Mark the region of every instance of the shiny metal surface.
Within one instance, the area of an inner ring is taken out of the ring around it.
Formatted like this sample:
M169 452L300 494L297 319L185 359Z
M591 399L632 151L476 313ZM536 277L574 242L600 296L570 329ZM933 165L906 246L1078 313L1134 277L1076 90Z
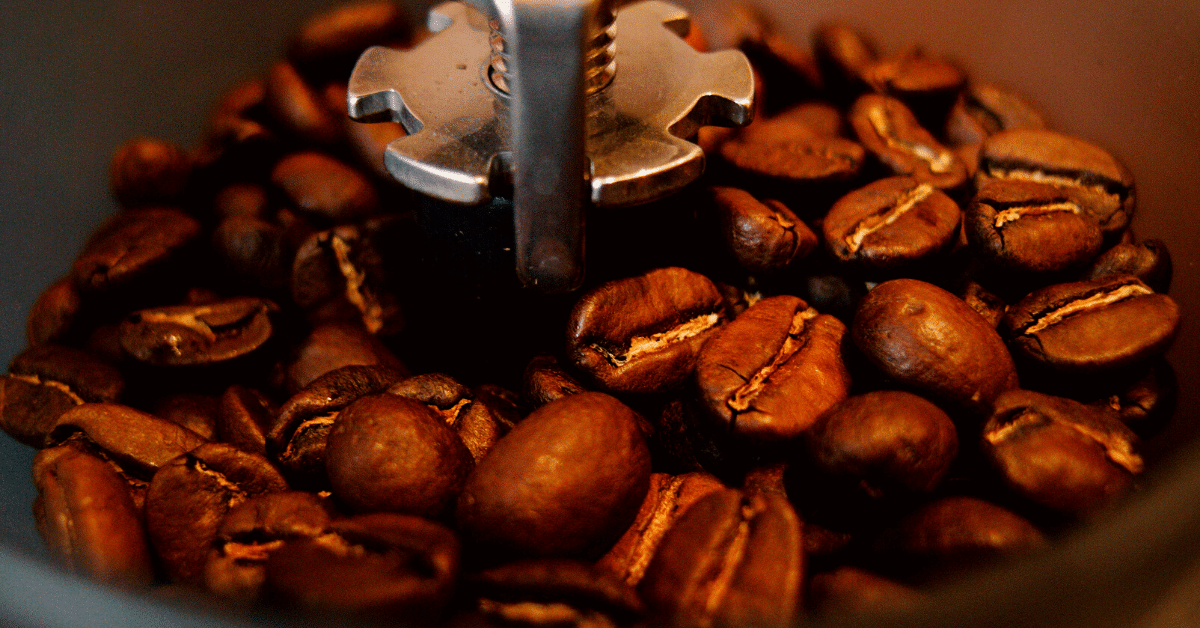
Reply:
M390 144L385 159L389 171L403 184L444 201L473 205L510 192L515 201L518 271L526 285L569 290L582 276L582 207L577 190L585 182L584 199L598 207L634 205L661 198L682 188L703 173L704 156L700 148L685 139L703 125L740 126L751 120L754 91L750 64L739 51L699 54L680 38L690 29L686 11L660 1L641 2L618 11L615 23L615 74L608 86L583 99L584 73L594 42L599 3L547 3L497 2L495 14L504 32L509 66L505 75L513 83L508 95L489 79L493 59L489 16L458 2L439 5L430 14L429 25L438 34L412 51L371 48L360 60L351 79L348 101L350 115L361 120L393 119L402 123L411 134ZM585 136L586 160L581 162L574 142Z

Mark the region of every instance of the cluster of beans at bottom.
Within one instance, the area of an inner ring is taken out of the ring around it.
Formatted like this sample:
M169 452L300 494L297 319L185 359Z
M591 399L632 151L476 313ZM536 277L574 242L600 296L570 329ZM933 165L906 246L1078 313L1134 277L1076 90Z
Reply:
M811 50L790 42L751 9L730 5L722 43L694 30L687 40L699 49L738 47L753 61L761 89L756 122L741 130L702 129L709 170L697 184L652 206L591 212L588 218L588 281L575 295L542 295L520 289L511 271L511 216L503 203L463 209L421 198L390 181L381 161L386 144L405 135L398 123L357 124L345 118L346 82L356 57L369 45L414 46L423 38L394 5L372 2L318 15L294 35L282 61L219 100L195 151L156 139L132 139L111 160L112 192L121 209L90 238L67 275L44 291L29 317L28 342L3 381L0 423L9 436L36 448L34 517L51 553L68 569L108 583L279 613L365 618L399 625L774 626L839 612L899 610L922 600L931 584L982 563L1043 551L1065 530L1110 508L1135 488L1144 465L1138 444L1172 415L1173 375L1162 356L1177 330L1180 312L1169 296L1170 258L1162 242L1133 238L1134 185L1130 172L1103 148L1053 130L1024 100L920 49L880 51L865 34L836 24L816 29Z

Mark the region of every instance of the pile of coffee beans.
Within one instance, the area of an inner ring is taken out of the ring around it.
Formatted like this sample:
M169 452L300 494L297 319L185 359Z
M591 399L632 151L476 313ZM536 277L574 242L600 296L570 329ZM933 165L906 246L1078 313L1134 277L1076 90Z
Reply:
M1163 356L1180 325L1166 246L1134 238L1135 185L1131 173L1104 148L1056 131L1022 98L920 48L882 52L865 33L834 23L816 29L811 50L786 39L750 7L727 6L722 42L688 37L697 48L737 46L751 58L761 87L757 120L744 130L702 129L709 165L703 180L669 199L627 210L594 210L588 217L588 283L574 295L545 295L519 289L512 270L510 209L502 200L480 208L451 207L403 190L383 171L383 148L405 132L397 123L356 124L344 116L348 76L368 45L413 46L423 37L398 6L376 1L318 15L294 35L282 61L219 100L195 151L152 138L133 139L112 157L110 186L121 210L93 234L67 275L42 293L28 319L28 349L14 359L0 389L0 427L34 448L35 518L45 542L65 568L107 583L291 613L361 618L408 626L784 626L807 616L901 608L921 600L930 583L989 561L1042 551L1057 535L1121 501L1144 470L1138 444L1172 416L1175 379Z

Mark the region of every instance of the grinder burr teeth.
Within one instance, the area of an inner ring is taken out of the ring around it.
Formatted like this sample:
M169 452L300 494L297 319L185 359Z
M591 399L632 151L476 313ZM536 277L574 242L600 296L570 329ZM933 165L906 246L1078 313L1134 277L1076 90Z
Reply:
M704 152L686 139L704 125L739 126L751 122L755 85L749 61L739 52L698 53L681 38L690 30L688 14L678 7L652 0L614 10L607 0L475 0L440 4L431 10L427 25L436 34L409 52L374 46L357 63L349 85L348 114L358 121L398 121L411 134L390 143L385 154L385 166L399 182L423 194L452 203L477 206L498 195L513 199L517 273L524 285L551 292L573 291L583 280L584 214L589 204L598 208L635 205L666 197L698 178L704 169Z

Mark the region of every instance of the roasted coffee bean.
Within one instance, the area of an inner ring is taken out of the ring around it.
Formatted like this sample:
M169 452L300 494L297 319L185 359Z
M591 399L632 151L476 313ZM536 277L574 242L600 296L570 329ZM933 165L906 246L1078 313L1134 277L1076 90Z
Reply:
M262 393L238 384L234 384L225 390L219 399L216 423L217 440L227 443L251 453L266 455L266 434L270 429L278 411L272 400Z
M791 626L801 601L801 586L804 568L803 546L800 520L786 500L777 496L746 497L734 490L721 490L708 495L689 508L664 537L639 586L639 590L649 610L654 625L689 627L714 626Z
M866 154L862 146L850 140L821 134L794 120L768 121L757 128L752 125L720 146L720 157L733 171L732 181L760 197L779 199L796 207L812 205L812 213L819 213L824 210L819 201L835 198L846 190L862 171Z
M119 370L83 351L55 344L42 344L27 349L12 360L8 374L0 382L0 427L11 437L32 447L42 447L48 434L63 413L80 404L91 402L113 403L119 401L124 388L124 380Z
M1143 470L1144 464L1138 452L1139 439L1114 413L1067 399L1018 389L1002 395L996 400L993 414L984 427L980 448L1007 486L1022 497L1051 510L1071 515L1084 515L1109 505L1130 490L1134 477Z
M200 149L195 156L201 180L208 186L221 187L231 182L258 182L267 174L284 150L283 142L265 123L264 103L266 91L265 80L251 80L236 86L220 101L211 114Z
M967 75L956 65L945 59L929 55L921 47L912 47L898 54L878 59L863 70L863 79L877 92L892 96L904 102L927 129L940 130L951 108L967 82Z
M1017 95L993 84L985 83L972 83L960 96L947 118L945 135L952 146L980 144L989 136L1008 129L1041 129L1047 126L1043 116Z
M478 463L497 442L513 425L497 416L488 405L477 400L473 392L464 385L445 374L432 373L419 375L399 381L388 388L386 393L411 399L425 404L439 416L458 436L470 452L473 459Z
M953 194L961 190L967 182L966 167L953 152L938 142L918 121L914 114L898 99L878 94L866 94L857 99L848 115L849 121L863 147L891 174L908 176Z
M290 542L273 552L267 562L263 593L270 600L289 609L326 613L343 621L347 616L393 622L400 618L407 624L418 626L430 625L440 617L453 592L459 573L460 545L453 532L439 524L416 517L387 513L377 513L336 521L330 524L328 533L312 539Z
M264 220L270 219L273 208L266 189L258 183L233 183L222 188L215 196L213 200L213 212L218 219L224 219L236 216L248 217Z
M1161 428L1174 414L1178 393L1178 384L1172 365L1164 359L1157 360L1146 374L1131 385L1115 394L1108 395L1089 404L1116 412L1122 422L1131 428L1143 438Z
M62 343L68 341L78 331L80 314L83 307L81 295L72 277L68 276L58 280L41 293L31 308L26 322L26 341L29 346L54 342Z
M160 399L153 404L152 414L193 431L205 439L211 441L217 440L216 435L219 410L219 401L217 397L198 393L176 393Z
M918 269L949 250L957 238L962 214L957 204L948 196L928 183L923 183L912 177L891 177L874 182L843 197L833 205L822 223L823 240L830 255L870 274L893 275L900 272Z
M699 471L680 475L657 473L651 475L650 488L632 525L607 553L597 561L596 566L634 588L638 585L664 536L674 523L691 505L710 493L724 488L723 484L714 476Z
M788 108L771 118L772 120L796 122L819 134L832 137L844 136L847 129L844 117L838 108L825 101L814 100L800 103Z
M407 40L411 35L411 26L403 6L390 2L359 2L330 10L306 21L288 43L287 58L301 73L313 80L330 79L344 80L348 78L355 62L362 53L371 46L394 44Z
M485 405L496 419L502 424L505 434L521 421L528 412L518 393L502 386L494 384L482 384L473 389L476 401Z
M698 416L691 403L686 403L682 395L666 403L654 420L654 436L651 442L656 468L673 473L681 473L706 471L724 478L732 478L738 473L745 471L742 457L734 454L743 453L727 451L720 444L722 435L711 430L702 416Z
M897 279L878 285L861 301L850 332L855 345L885 376L930 398L978 413L985 413L997 395L1018 385L1014 361L997 332L967 304L950 293L931 284L911 279Z
M863 281L839 275L827 274L811 274L802 277L797 294L818 311L832 315L847 324L852 320L858 304L868 291Z
M1173 272L1173 267L1170 254L1165 243L1157 239L1149 239L1137 244L1123 243L1115 245L1095 259L1082 278L1086 280L1095 280L1106 276L1120 274L1136 276L1156 292L1164 294L1168 294Z
M250 297L239 297L211 304L174 306L141 310L130 315L120 326L121 344L128 355L139 361L156 366L180 366L203 365L227 362L250 354L261 348L271 339L273 332L271 315L278 311L278 306L266 299Z
M288 288L291 266L288 249L286 245L284 228L271 222L248 215L235 215L226 218L219 223L212 233L212 245L216 256L228 272L231 282L273 295L281 293Z
M535 410L498 443L475 468L458 499L456 520L466 542L485 554L518 557L598 557L629 527L649 487L650 457L637 414L611 396L588 392L565 397Z
M136 212L120 213L94 235L74 264L73 273L76 284L84 294L104 293L121 289L156 288L155 283L183 256L188 246L197 240L201 233L201 225L197 220L177 209L148 209Z
M844 566L830 572L815 574L810 578L807 586L806 609L813 615L831 617L852 613L873 613L880 614L910 608L925 598L920 591L893 580L856 567Z
M487 625L510 626L581 628L592 626L631 626L644 617L644 607L635 590L612 575L588 563L566 559L520 560L468 576L464 584L467 596L474 603L468 614L479 616ZM450 621L451 625L469 625L472 619L461 617Z
M39 494L34 504L35 521L42 538L56 560L67 570L105 583L139 587L149 586L154 580L153 559L140 514L131 496L128 485L106 461L74 447L57 447L39 452L33 463L33 478Z
M110 188L119 205L124 208L137 208L157 206L174 206L184 202L193 167L192 158L186 150L166 140L147 138L139 138L126 143L114 154L109 167Z
M286 481L264 456L245 452L224 443L207 443L171 460L155 473L145 497L145 517L149 537L171 581L201 584L204 576L203 569L216 533L229 510L253 496L288 490Z
M772 494L787 497L787 490L783 480L789 464L786 460L782 462L773 462L751 468L744 475L740 489L749 497L762 494Z
M383 258L365 230L353 225L345 225L315 233L301 245L294 258L291 273L291 290L293 301L314 316L314 311L340 309L358 321L372 334L393 335L403 329L404 321L398 301L390 289Z
M784 268L794 261L805 258L817 245L817 236L783 203L769 199L760 201L744 190L728 187L714 187L709 190L715 210L720 239L731 256L748 273L763 273Z
M268 452L288 474L294 485L323 487L327 485L325 466L327 436L341 411L357 399L385 391L389 386L407 376L407 372L380 366L348 366L333 370L315 379L283 404L266 437Z
M1106 237L1112 241L1127 228L1135 210L1134 180L1128 169L1103 149L1084 140L1048 130L1034 129L1012 129L990 136L982 145L975 185L981 189L991 179L1017 179L1044 183L1071 190L1086 212L1096 219Z
M339 322L318 325L294 348L293 354L284 367L284 388L293 394L305 388L323 375L347 366L375 366L398 370L404 374L408 373L407 367L376 337L359 324Z
M975 497L957 496L940 499L921 507L881 534L873 544L880 567L903 578L921 579L979 565L999 558L1024 555L1046 548L1048 541L1044 534L1028 520L1006 509Z
M616 392L635 393L660 392L679 386L690 374L701 346L712 331L724 321L724 304L720 293L708 278L681 268L663 268L638 276L606 283L582 296L577 302L569 317L567 349L568 359L602 389Z
M819 26L814 33L814 53L828 92L838 104L849 105L867 87L865 76L868 69L878 58L877 47L865 34L855 30L844 24L830 23Z
M325 466L334 495L354 512L394 512L436 518L445 513L458 495L475 464L471 453L442 417L423 402L384 393L358 399L341 411L327 437Z
M1081 269L1101 251L1103 239L1099 224L1084 208L1085 204L1074 190L1031 181L1002 179L987 183L976 195L965 213L964 230L973 251L981 261L992 266L993 272L1010 275L1041 276Z
M957 295L990 324L993 328L997 327L1007 310L1008 304L999 296L989 291L976 281L968 281L962 286Z
M267 74L263 104L267 114L285 133L307 144L319 147L334 147L343 140L342 125L339 117L327 107L323 98L305 79L290 62L283 61L274 65Z
M1170 297L1156 293L1135 277L1128 275L1113 275L1094 280L1053 285L1033 292L1010 308L999 326L1016 356L1056 372L1102 374L1145 364L1164 353L1179 329L1179 307Z
M380 203L378 193L367 178L349 166L334 158L318 152L307 151L290 154L277 163L271 173L271 182L283 193L294 208L334 225L358 221L378 211Z
M252 497L232 508L225 517L217 531L204 567L204 585L207 590L225 599L246 603L258 600L265 580L266 564L271 554L286 543L317 537L326 532L332 519L326 501L310 493L287 491L264 494Z
M523 374L522 400L533 409L563 397L584 392L586 388L564 369L558 362L556 357L548 355L535 356L528 364Z
M821 315L797 297L779 296L760 301L712 335L701 351L696 367L695 378L700 404L720 431L754 443L784 442L800 435L825 411L845 398L850 390L850 376L841 360L841 344L846 332L845 325L832 316Z
M848 398L825 414L803 435L809 462L826 479L814 481L835 483L867 500L893 500L915 494L929 493L938 487L949 471L959 449L957 431L949 416L935 405L916 395L899 391L876 391Z

